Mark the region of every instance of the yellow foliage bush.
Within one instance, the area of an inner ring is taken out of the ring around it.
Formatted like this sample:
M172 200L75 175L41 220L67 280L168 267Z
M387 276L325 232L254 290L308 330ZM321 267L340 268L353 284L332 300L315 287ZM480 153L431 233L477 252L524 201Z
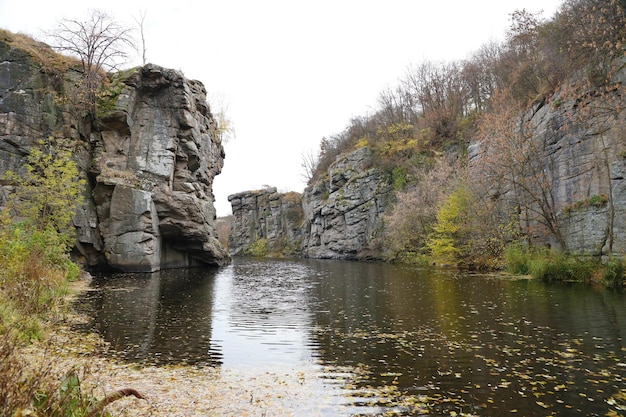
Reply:
M433 227L433 231L429 236L426 245L436 259L443 261L455 261L463 249L464 241L465 236L468 232L466 224L466 218L469 200L469 196L467 191L464 187L460 187L447 198L439 209L436 216L437 220Z
M262 257L267 255L267 239L258 239L252 243L246 251L246 253L252 256L258 257Z

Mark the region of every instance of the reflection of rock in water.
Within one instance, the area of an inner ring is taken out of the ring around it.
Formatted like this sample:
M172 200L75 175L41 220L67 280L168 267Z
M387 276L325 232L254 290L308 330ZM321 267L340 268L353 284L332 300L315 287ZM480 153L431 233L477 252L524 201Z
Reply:
M108 276L104 279L97 280L98 289L93 296L91 301L96 319L96 329L119 356L132 361L163 363L214 364L220 363L220 354L211 345L211 325L212 287L216 271L199 269L161 271L150 274L124 274Z
M417 415L426 410L432 415L448 415L453 407L484 416L502 415L513 409L526 416L545 415L545 408L518 393L533 393L543 382L547 384L540 401L560 415L569 415L569 405L581 415L607 415L609 404L605 401L590 401L577 392L603 392L613 396L623 376L623 336L626 332L626 300L621 293L597 290L574 285L550 284L534 280L514 280L475 275L449 269L428 269L373 263L314 260L270 260L236 259L233 264L215 273L199 270L167 271L151 275L113 276L101 282L91 303L101 333L130 358L165 363L219 364L223 374L246 375L260 379L272 375L301 375L319 400L337 395L337 403L348 406L343 410L334 409L321 415ZM298 415L311 415L300 397L285 395L284 400L299 402ZM433 408L415 410L424 400Z

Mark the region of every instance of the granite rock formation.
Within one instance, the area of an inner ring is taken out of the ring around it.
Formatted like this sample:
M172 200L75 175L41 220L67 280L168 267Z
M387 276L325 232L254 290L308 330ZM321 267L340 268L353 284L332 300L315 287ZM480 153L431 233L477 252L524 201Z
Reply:
M570 90L563 89L534 104L522 117L538 150L536 154L545 170L544 191L550 196L551 206L556 214L557 223L565 248L545 226L536 222L521 223L536 243L582 255L595 256L626 255L626 143L623 136L626 131L626 109L617 90L603 94L591 92L582 96L573 96ZM480 176L481 159L483 155L482 141L478 140L470 145L468 153L471 175ZM622 68L615 81L622 85L626 79L626 68ZM493 194L506 199L508 190L492 190Z
M305 189L303 197L304 221L303 255L312 258L326 258L359 260L382 259L381 237L382 233L382 215L387 207L390 199L392 190L388 176L371 165L371 151L365 147L347 154L339 155L321 179Z
M229 255L218 241L214 226L215 214L212 186L214 177L219 174L223 165L224 151L215 130L215 123L206 100L206 92L201 82L186 79L182 73L150 64L130 71L122 79L121 89L111 99L111 108L93 118L72 108L63 98L76 82L77 72L69 68L63 72L47 70L32 54L13 45L10 39L0 39L0 174L7 170L19 171L30 148L38 145L38 140L51 136L67 138L73 143L77 162L87 183L84 193L86 202L74 218L77 234L76 248L87 267L132 271L153 271L165 268L223 264L229 262ZM12 190L11 184L3 183L0 194L0 206Z
M229 196L234 217L230 242L231 254L236 255L248 254L255 243L264 238L269 253L284 252L301 255L305 257L360 260L382 259L380 240L382 229L382 215L387 206L391 191L387 176L371 166L371 151L363 148L348 154L339 156L321 179L305 189L303 196L296 193L279 194L273 186L262 190L243 192Z
M233 215L232 230L229 247L232 255L242 255L248 253L255 242L264 241L265 249L269 253L284 255L297 255L301 254L302 238L302 232L301 227L303 219L302 202L302 195L294 192L286 193L278 193L276 187L268 187L261 190L246 191L228 196L231 205Z

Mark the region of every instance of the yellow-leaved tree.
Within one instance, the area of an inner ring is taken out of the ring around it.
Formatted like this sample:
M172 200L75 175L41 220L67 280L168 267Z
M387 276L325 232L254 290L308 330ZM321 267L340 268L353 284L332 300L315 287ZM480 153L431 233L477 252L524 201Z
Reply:
M470 201L469 193L464 186L459 186L443 203L437 212L436 217L436 222L433 227L433 231L429 234L426 245L436 260L447 262L454 262L465 250L466 239L469 232L467 218L468 209Z
M83 202L81 191L84 186L85 181L79 178L78 168L72 157L71 151L63 147L61 142L50 136L47 141L40 141L41 148L32 148L26 159L25 171L21 176L11 171L5 172L5 178L14 184L16 188L10 199L10 208L14 216L20 219L25 220L32 226L41 231L49 229L53 229L61 235L63 241L68 245L73 235L73 228L71 224L71 219L77 209Z

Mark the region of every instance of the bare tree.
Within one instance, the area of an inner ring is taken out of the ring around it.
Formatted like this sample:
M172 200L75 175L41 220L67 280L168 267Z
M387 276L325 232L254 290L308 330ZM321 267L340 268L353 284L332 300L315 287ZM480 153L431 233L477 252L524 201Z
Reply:
M309 184L312 180L314 178L319 159L316 154L313 150L311 150L302 153L302 159L301 166L302 170L301 175L304 180Z
M215 133L217 137L222 143L226 143L235 138L236 137L235 126L233 121L229 114L229 104L225 99L223 94L217 93L209 93L207 100L210 106L211 111L216 123Z
M146 10L140 10L139 13L139 17L134 19L136 20L135 21L138 26L140 33L142 45L142 65L146 65L146 50L147 52L146 46L146 42L144 30L144 26L146 15L147 14Z
M517 207L523 227L529 238L536 233L541 234L546 230L554 237L562 250L567 250L567 243L563 235L558 215L557 202L554 195L556 186L556 169L554 155L550 150L548 137L534 134L534 129L529 114L523 113L520 105L516 106L510 90L498 91L492 99L492 110L483 114L479 128L482 139L479 167L487 181L494 185L491 187Z
M418 114L416 111L416 98L410 94L407 90L400 85L394 88L388 88L380 92L377 100L378 108L377 114L383 125L391 125L401 123L417 124Z
M480 112L486 110L489 105L489 101L498 87L498 76L495 71L497 62L500 56L502 48L500 44L494 41L490 41L482 46L467 60L463 63L462 70L463 81L467 90L467 101L466 105L470 111L476 111ZM506 84L502 83L501 88Z
M108 15L102 11L94 10L86 20L70 19L63 19L55 30L49 35L52 40L53 48L63 53L79 58L82 64L83 76L82 84L80 89L85 96L85 100L88 105L91 116L95 117L97 92L102 82L106 76L105 72L115 70L128 56L127 50L135 47L131 34L132 30L123 26L116 22Z
M453 63L437 65L430 62L425 62L420 65L409 67L403 80L403 89L413 96L418 107L418 111L422 113L427 127L431 129L434 134L433 140L455 139L458 131L460 118L464 117L467 105L467 94L462 75L462 69L459 63Z

